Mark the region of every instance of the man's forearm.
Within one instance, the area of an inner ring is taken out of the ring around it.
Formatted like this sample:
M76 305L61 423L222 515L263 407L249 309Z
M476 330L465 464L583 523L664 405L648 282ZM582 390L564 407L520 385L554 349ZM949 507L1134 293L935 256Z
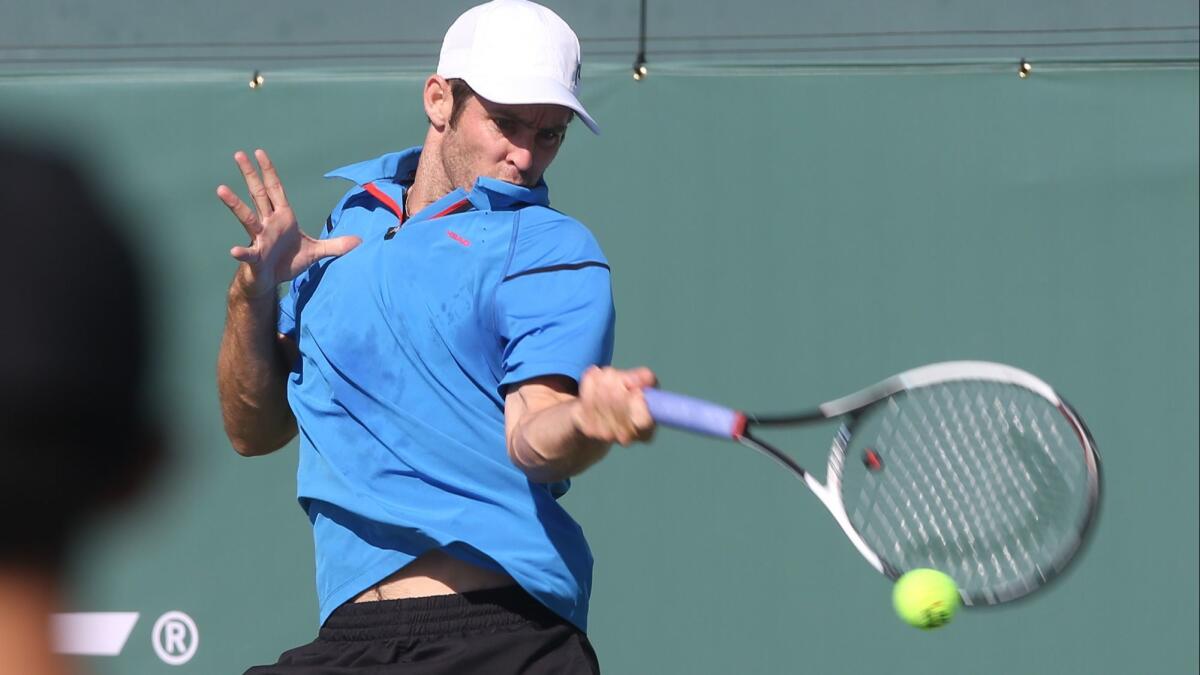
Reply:
M250 456L269 453L285 445L296 434L296 423L287 402L286 385L288 365L276 331L276 297L274 291L254 296L246 294L240 269L228 292L227 317L218 360L218 389L225 430L234 448L240 454Z
M581 431L576 422L577 408L580 404L577 399L570 399L522 417L511 438L509 452L511 460L534 482L552 482L566 479L579 474L604 457L611 447L611 443L590 438Z
M564 376L544 376L527 380L510 390L505 397L506 441L510 460L534 482L551 482L571 477L582 472L605 456L614 442L626 446L634 442L648 441L653 436L654 424L642 393L642 388L656 385L657 380L650 369L619 370L609 367L592 367L585 370L578 384Z

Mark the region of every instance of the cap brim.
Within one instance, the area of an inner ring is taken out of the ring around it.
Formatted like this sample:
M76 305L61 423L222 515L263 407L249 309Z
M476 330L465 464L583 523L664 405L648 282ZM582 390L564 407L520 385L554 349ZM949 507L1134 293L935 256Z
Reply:
M508 105L560 105L572 110L594 134L599 135L600 131L597 124L572 92L554 80L537 78L497 78L493 76L475 78L483 87L477 86L469 75L448 75L440 73L443 77L462 77L480 97L496 103Z

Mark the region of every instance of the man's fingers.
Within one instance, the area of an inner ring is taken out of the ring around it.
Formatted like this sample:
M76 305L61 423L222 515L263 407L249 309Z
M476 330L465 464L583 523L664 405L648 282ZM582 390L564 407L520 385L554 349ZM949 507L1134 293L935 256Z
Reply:
M642 367L622 371L626 384L631 388L657 387L658 380L655 374L648 368Z
M644 401L637 401L633 405L629 418L630 427L629 430L631 442L645 442L651 440L656 429L655 423Z
M244 178L249 193L259 213L265 215L271 213L273 209L265 188L257 170L246 154L239 150L234 154L234 159Z
M217 188L217 196L232 212L252 238L261 233L262 227L256 214L227 186L222 185Z
M579 398L584 407L587 422L585 433L596 439L627 446L635 442L651 440L656 426L642 393L643 388L657 384L657 379L648 368L621 370L609 367L602 368L591 366L581 376L579 386Z
M356 236L343 236L322 240L318 240L317 253L319 258L344 255L359 245L363 240Z
M636 393L637 399L630 403L630 420L634 427L639 430L651 429L655 426L655 422L649 410L649 408L640 391Z
M258 262L260 258L259 253L252 248L236 246L230 249L230 255L235 259L241 262L253 264Z
M274 208L279 209L285 208L288 204L284 189L274 166L265 150L256 149L255 156L262 170L262 176L267 195Z
M585 387L590 390L594 388L596 378L599 377L602 371L598 366L590 365L585 369L580 378L579 384L580 394L582 397Z
M631 402L630 420L634 428L638 440L643 441L647 441L651 439L656 428L656 423L651 414L648 405L645 400L644 396L639 389L632 393L637 398Z

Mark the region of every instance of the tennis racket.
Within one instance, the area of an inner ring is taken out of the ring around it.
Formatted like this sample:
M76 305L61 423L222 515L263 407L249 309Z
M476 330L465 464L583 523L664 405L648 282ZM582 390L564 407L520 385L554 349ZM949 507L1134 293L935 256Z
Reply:
M797 414L766 416L748 414L702 400L657 389L644 390L649 409L658 424L736 441L770 457L801 480L825 506L861 555L879 572L894 580L913 568L935 568L954 578L965 605L995 605L1023 597L1058 577L1080 550L1096 517L1100 491L1099 461L1094 442L1081 417L1042 380L1017 368L996 363L964 361L928 365L904 372L866 389ZM824 483L793 459L754 434L757 429L809 423L842 419L829 453Z

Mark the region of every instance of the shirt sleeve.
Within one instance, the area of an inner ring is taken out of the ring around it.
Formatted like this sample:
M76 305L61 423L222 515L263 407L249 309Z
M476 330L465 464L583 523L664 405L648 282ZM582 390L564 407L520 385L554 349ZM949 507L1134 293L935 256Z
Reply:
M611 364L615 316L609 265L593 236L578 222L557 214L555 219L520 223L514 237L512 251L496 296L497 324L502 344L502 376L497 392L503 397L507 386L540 376L562 375L578 381L584 370L593 365L605 366Z
M296 339L296 320L295 316L296 294L296 289L294 282L289 285L286 293L281 293L277 324L277 332L294 340Z

